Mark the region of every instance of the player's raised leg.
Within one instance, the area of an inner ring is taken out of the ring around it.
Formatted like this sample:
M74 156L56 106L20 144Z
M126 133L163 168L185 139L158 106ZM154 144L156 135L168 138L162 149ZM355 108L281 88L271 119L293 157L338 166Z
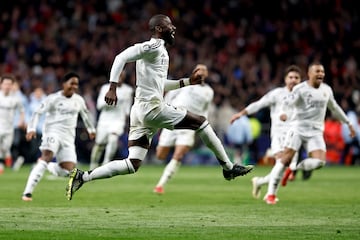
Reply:
M105 149L103 164L105 164L111 161L113 158L118 148L118 140L119 136L115 134L110 134L108 137L108 142Z
M79 169L75 169L70 173L70 177L66 189L66 196L68 200L71 200L75 192L82 187L84 183L94 180L99 179L110 178L117 175L123 175L132 174L136 172L141 165L141 162L144 160L149 148L149 139L145 135L135 140L129 140L129 154L128 158L121 160L115 160L91 170L87 171L83 171Z
M92 149L90 159L90 165L89 169L93 169L99 166L99 162L103 152L105 148L105 146L100 144L95 143Z
M226 180L231 180L239 176L245 175L253 169L252 165L243 166L238 164L233 164L228 157L224 148L220 140L209 123L204 117L194 114L188 111L184 119L174 127L179 128L190 128L196 130L200 137L207 147L211 149L217 158L219 162L223 169L223 175Z
M28 178L25 188L23 193L22 200L27 201L32 201L32 193L37 185L38 184L47 168L47 162L39 158L37 162L31 171Z

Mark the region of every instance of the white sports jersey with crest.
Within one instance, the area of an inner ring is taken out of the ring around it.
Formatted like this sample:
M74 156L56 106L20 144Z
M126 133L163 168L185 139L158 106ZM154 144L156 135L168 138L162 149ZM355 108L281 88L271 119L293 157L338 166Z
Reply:
M294 130L301 134L305 136L312 136L319 133L319 131L323 132L324 128L324 122L327 108L342 122L347 122L349 121L345 113L340 107L334 98L332 89L328 85L324 83L320 84L319 88L315 88L309 85L307 81L305 81L295 86L293 90L284 103L283 109L294 108Z
M127 84L122 83L121 86L116 88L117 98L118 100L116 105L112 106L107 105L104 99L107 92L110 84L106 84L101 87L97 100L97 109L101 112L98 121L98 125L102 126L106 126L111 133L111 131L118 132L122 132L125 125L126 119L130 112L131 107L133 100L133 88Z
M56 133L62 135L75 137L75 131L77 123L79 113L89 133L95 132L95 129L89 117L89 112L86 106L84 99L78 94L74 94L69 98L64 96L62 90L55 93L49 95L40 106L34 113L28 126L27 132L35 131L38 121L40 115L46 112L46 117L43 128L43 134L50 132Z
M200 85L193 85L189 86L176 90L170 91L170 92L176 91L177 93L175 97L171 101L171 105L178 107L182 107L193 113L206 117L208 116L208 105L212 102L214 94L213 90L210 86L206 84Z
M289 129L291 118L284 122L280 120L280 115L282 111L282 104L291 91L286 87L279 87L272 90L267 93L257 101L250 104L246 107L247 114L250 115L257 112L263 108L270 107L271 127L271 137L275 134ZM288 111L287 113L289 116L290 114Z
M117 83L121 72L123 71L124 65L128 62L132 62L136 61L136 87L135 98L143 100L143 101L160 103L163 99L164 87L164 81L167 80L169 60L168 53L166 49L164 40L152 38L150 40L145 42L136 44L128 48L116 56L110 74L110 82L114 82Z
M15 113L16 111L23 112L24 112L24 107L21 101L21 100L18 96L14 94L10 94L6 96L4 94L1 90L0 93L0 132L3 133L12 133L14 130L13 124Z

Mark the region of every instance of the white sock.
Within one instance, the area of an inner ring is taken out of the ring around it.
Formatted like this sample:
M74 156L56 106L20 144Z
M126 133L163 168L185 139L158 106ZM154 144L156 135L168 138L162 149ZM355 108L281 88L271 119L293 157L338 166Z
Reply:
M289 167L291 171L295 171L296 170L296 166L298 161L299 153L297 152L296 151L293 157L289 166Z
M69 176L69 171L60 167L58 163L56 162L49 162L47 166L48 171L55 176L65 177Z
M135 170L132 164L129 159L126 159L122 160L115 160L89 171L84 172L83 179L85 181L89 181L93 180L98 179L110 178L117 175L123 175L135 173Z
M156 186L164 186L167 182L167 181L171 179L171 178L177 171L181 165L181 162L175 159L171 159L169 163L167 164L159 181Z
M94 169L94 168L98 167L100 159L101 156L104 149L104 147L103 145L95 144L92 149L90 159L90 169Z
M103 165L111 161L115 154L118 146L118 137L117 135L111 134L108 138L108 142L105 149L104 159L102 165Z
M15 171L19 171L21 167L24 163L25 160L23 156L18 156L14 164L13 165L13 170Z
M229 170L233 168L233 164L229 159L222 144L220 140L215 133L210 125L206 120L202 125L198 131L198 133L201 138L208 148L210 148L221 163L220 164L225 170Z
M282 175L285 168L285 165L278 159L275 164L270 173L270 177L268 186L268 190L266 195L275 195L277 191L280 180Z
M31 171L29 175L25 189L23 193L25 194L28 193L32 193L34 189L40 181L43 175L47 168L47 162L41 159L39 159Z
M292 161L289 166L290 170L292 171L296 171L297 169L297 162L294 162Z
M266 184L269 183L270 175L269 173L268 175L267 175L263 177L258 177L257 182L256 180L257 184L257 185L261 186Z
M317 169L322 167L325 166L326 163L327 162L322 160L314 158L307 158L303 160L296 166L297 171L298 170L303 170L308 171Z

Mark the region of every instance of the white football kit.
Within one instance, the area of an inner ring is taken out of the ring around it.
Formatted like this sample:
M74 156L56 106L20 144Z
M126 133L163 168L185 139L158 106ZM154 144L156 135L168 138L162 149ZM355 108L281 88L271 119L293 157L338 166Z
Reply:
M315 150L321 150L326 151L326 146L323 135L324 127L324 123L326 115L326 110L328 109L342 122L347 123L349 121L346 115L334 98L332 89L326 83L321 83L320 88L315 88L309 85L307 81L305 81L295 86L292 92L284 102L283 106L283 110L294 108L294 118L291 129L288 131L285 142L285 147L297 150L303 145L307 152L311 152Z
M15 112L18 111L24 113L24 107L21 100L17 95L13 94L6 95L0 90L0 158L5 158L7 153L9 153L11 146L13 142L14 132L14 125L13 127L14 122Z
M180 122L186 115L186 109L178 108L166 104L163 100L163 94L167 84L174 81L167 79L169 63L169 57L166 49L164 40L152 38L145 42L136 44L128 48L116 56L110 74L110 82L117 83L121 72L123 71L124 65L128 62L132 62L136 61L136 84L135 99L130 114L130 125L129 140L135 140L140 138L145 135L150 140L159 128L163 128L174 129L174 126Z
M97 100L97 108L100 112L100 113L97 125L96 138L95 140L97 144L107 144L107 136L110 134L115 134L119 136L123 134L126 122L126 118L129 114L133 99L133 88L128 85L123 83L120 87L117 87L116 91L118 100L116 106L111 106L107 105L104 99L107 92L110 84L106 84L101 87Z
M279 87L272 90L267 93L257 101L250 104L245 108L249 116L257 112L261 109L268 107L270 107L271 127L271 151L273 155L283 150L283 145L285 138L290 126L291 118L286 121L280 121L280 115L282 111L282 104L290 92L287 87ZM289 115L291 113L287 112Z
M41 114L45 113L45 121L43 127L42 144L41 142L40 150L49 150L53 152L56 157L58 162L66 161L77 162L77 157L75 147L75 132L79 113L89 133L94 133L95 129L89 117L89 113L84 100L80 95L74 94L69 98L64 96L61 90L57 92L49 95L35 112L34 112L27 128L27 132L36 131L36 127L38 123L39 117Z
M201 85L194 85L183 88L176 90L171 91L165 95L165 102L170 98L172 99L168 102L174 106L184 108L193 113L206 117L208 116L208 108L213 99L214 93L213 89L207 84ZM171 147L177 145L193 146L195 139L195 131L187 129L177 129L173 130L163 129L159 138L158 146L164 146Z

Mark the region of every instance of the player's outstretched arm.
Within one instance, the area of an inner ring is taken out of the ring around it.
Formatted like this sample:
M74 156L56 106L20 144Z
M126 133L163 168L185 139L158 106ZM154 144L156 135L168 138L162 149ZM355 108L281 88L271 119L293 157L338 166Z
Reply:
M208 75L208 72L206 66L202 64L198 64L194 70L189 78L183 78L179 80L170 80L166 79L164 83L164 91L168 91L180 88L191 85L202 84Z
M231 125L234 121L235 121L241 117L245 115L247 115L247 113L246 109L243 109L243 110L233 115L232 116L230 120Z

